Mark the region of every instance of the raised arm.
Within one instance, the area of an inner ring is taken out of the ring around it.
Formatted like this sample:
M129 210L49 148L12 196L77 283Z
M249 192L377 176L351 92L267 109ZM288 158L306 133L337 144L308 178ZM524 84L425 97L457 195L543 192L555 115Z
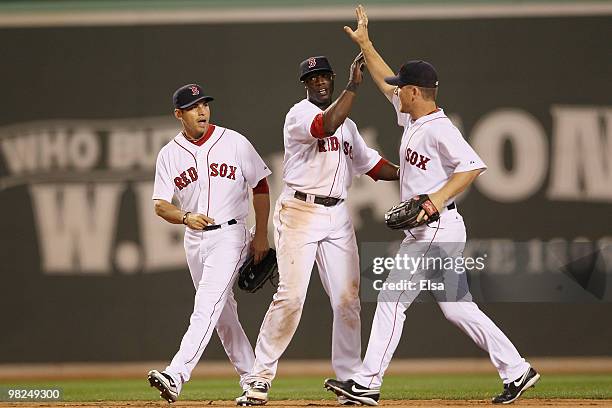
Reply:
M361 52L354 60L351 66L349 81L345 89L341 94L339 98L330 105L323 113L323 130L327 136L333 135L338 127L345 121L351 109L356 96L356 92L363 79L363 72L364 60Z
M394 73L374 47L369 37L368 28L368 19L364 6L360 5L356 8L357 22L357 29L353 30L347 26L343 27L345 31L354 42L360 47L365 59L366 65L374 81L381 92L391 101L395 87L386 83L384 80L385 77L393 76Z

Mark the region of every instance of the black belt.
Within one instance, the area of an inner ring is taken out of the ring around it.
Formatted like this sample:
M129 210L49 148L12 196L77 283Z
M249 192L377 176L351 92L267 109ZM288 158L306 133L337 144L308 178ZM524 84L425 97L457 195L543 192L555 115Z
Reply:
M456 208L455 202L452 203L446 207L448 211L449 210L452 210Z
M339 198L319 196L315 195L314 202L315 204L319 204L328 207L336 205L343 200ZM299 191L295 191L294 197L298 199L307 202L307 194Z
M203 231L209 231L219 229L224 225L227 224L228 226L231 225L237 224L237 220L233 219L232 219L227 222L222 224L218 224L208 225L203 228Z

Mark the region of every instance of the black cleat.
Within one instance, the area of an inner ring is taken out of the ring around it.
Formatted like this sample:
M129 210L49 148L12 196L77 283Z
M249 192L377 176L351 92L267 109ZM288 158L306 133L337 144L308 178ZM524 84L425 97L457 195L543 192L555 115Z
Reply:
M157 388L160 392L160 397L170 403L174 402L178 399L179 393L178 389L173 379L166 373L162 372L161 373L156 370L151 370L148 374L148 380L151 387Z
M372 389L361 386L352 380L340 381L333 379L326 379L324 383L325 388L333 392L338 396L343 396L350 400L366 405L377 406L380 395L380 391L377 389Z
M492 404L510 404L520 397L523 392L529 388L535 386L535 383L540 379L540 375L533 368L529 368L523 375L514 381L504 385L504 391L500 394L492 399Z

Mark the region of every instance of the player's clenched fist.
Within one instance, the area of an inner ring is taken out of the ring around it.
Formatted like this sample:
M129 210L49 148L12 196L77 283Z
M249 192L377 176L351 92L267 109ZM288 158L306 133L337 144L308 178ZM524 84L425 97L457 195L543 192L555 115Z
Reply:
M213 219L202 214L189 212L185 216L185 220L184 222L189 228L197 230L202 230L205 226L209 225L214 224L214 219Z

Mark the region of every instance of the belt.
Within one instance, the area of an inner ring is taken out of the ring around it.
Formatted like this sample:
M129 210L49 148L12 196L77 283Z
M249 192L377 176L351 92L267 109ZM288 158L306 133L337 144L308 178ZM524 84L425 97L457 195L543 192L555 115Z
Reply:
M237 220L233 219L231 219L225 223L219 224L208 225L203 228L203 231L209 231L218 229L222 228L223 225L228 226L232 225L237 224Z
M295 191L294 197L298 199L303 201L308 202L308 196L314 196L314 200L312 202L328 207L337 205L339 203L344 200L338 198L321 196L308 194L299 191Z
M456 208L456 206L455 202L454 202L450 204L446 207L447 209L448 210L452 210Z

